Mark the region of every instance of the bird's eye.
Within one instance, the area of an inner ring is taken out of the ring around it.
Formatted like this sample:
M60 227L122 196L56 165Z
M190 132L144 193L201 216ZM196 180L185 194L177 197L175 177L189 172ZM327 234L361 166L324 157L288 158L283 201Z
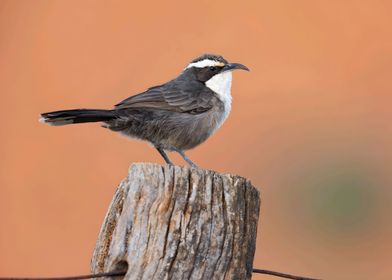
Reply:
M213 67L213 66L209 68L210 70L210 71L214 72L216 69L216 67Z

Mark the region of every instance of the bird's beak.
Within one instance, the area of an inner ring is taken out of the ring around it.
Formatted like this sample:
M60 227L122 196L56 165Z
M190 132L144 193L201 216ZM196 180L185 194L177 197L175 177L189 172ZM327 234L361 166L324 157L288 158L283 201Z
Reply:
M231 71L236 69L240 69L248 71L250 71L249 68L242 64L236 63L229 63L225 65L222 72L227 71Z

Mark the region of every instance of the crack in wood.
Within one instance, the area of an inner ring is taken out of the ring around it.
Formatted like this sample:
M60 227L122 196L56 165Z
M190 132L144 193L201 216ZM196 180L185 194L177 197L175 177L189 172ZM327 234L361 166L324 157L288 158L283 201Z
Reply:
M208 279L250 279L255 248L257 225L260 204L259 193L247 179L237 176L192 168L167 165L163 166L151 164L133 164L127 177L116 191L102 227L93 256L91 267L93 273L106 272L120 263L128 263L130 272L123 279L130 280L191 279L195 280Z

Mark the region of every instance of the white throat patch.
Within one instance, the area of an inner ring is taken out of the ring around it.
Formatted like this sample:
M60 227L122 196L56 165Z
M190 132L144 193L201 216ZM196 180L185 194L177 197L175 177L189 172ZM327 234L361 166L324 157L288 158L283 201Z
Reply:
M219 66L223 67L224 65L224 63L217 61L209 59L205 59L197 62L191 63L185 68L187 69L193 67L200 68L216 66Z
M220 100L224 103L225 108L225 112L227 109L227 114L230 112L231 108L231 104L232 98L231 93L232 75L232 71L225 71L225 72L215 75L205 83L208 88L209 88L217 94Z

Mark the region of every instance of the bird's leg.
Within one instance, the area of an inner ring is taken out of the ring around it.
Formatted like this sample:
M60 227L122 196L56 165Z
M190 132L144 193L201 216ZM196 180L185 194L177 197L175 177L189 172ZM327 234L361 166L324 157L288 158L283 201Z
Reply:
M191 161L185 154L184 151L178 149L174 150L179 153L186 162L192 167L198 168L198 166Z
M159 148L161 147L156 147L156 148L160 154L164 159L167 164L173 165L173 164L169 158L164 150L165 149Z

